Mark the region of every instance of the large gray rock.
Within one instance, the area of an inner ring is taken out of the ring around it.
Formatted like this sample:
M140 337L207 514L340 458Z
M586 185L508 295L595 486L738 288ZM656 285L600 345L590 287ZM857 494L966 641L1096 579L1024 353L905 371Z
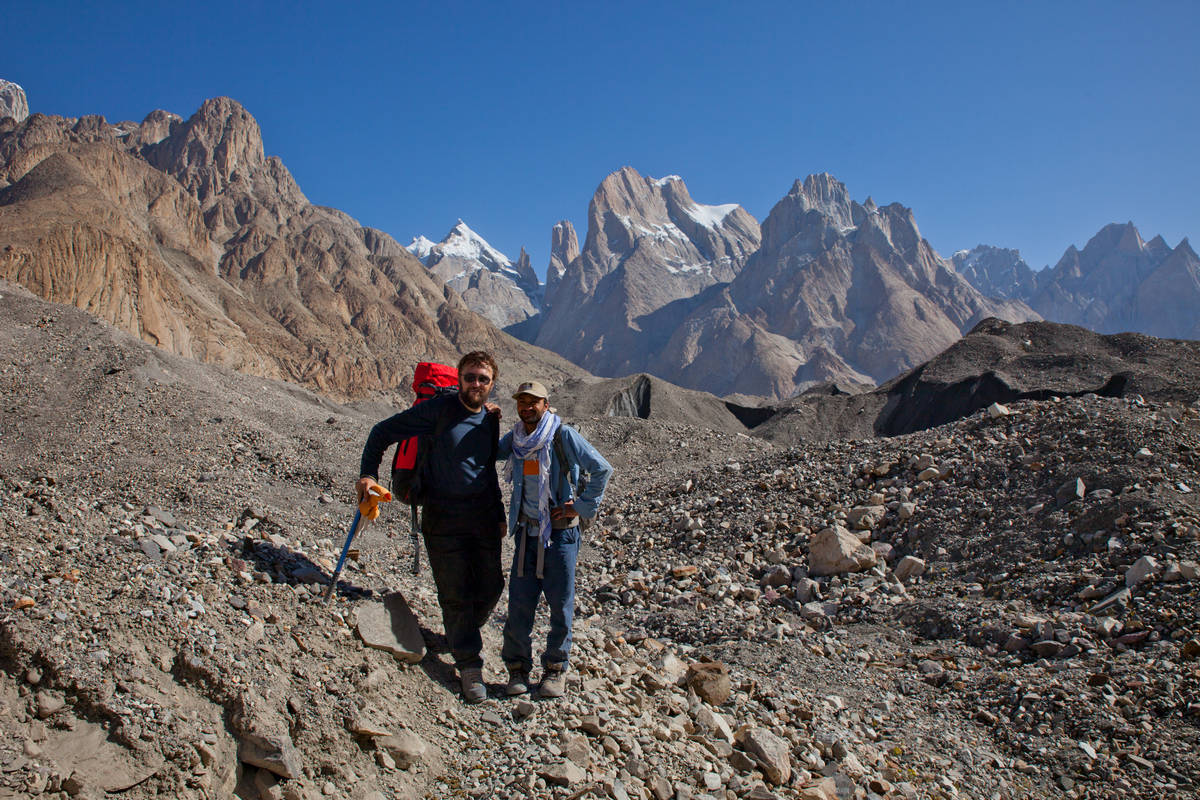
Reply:
M926 563L924 560L912 555L906 555L899 561L894 570L895 577L901 581L905 581L923 574L926 568Z
M688 684L701 700L711 705L720 705L726 702L732 694L732 685L727 666L719 662L696 662L688 666L687 673Z
M538 775L545 779L547 783L559 786L571 786L584 780L587 776L587 772L569 759L558 763L543 766L538 769Z
M865 570L875 566L877 559L876 552L841 526L834 526L825 529L812 536L809 542L809 573L816 576L834 575Z
M765 729L759 728L752 728L744 732L742 744L745 751L760 765L767 780L774 785L785 785L791 778L790 752L787 743Z
M865 530L873 529L886 516L886 508L881 505L856 506L847 513L847 521L854 529Z
M387 752L401 769L407 769L428 759L431 752L430 746L418 735L410 730L404 729L395 734L375 739L376 746Z
M269 771L283 778L291 779L303 774L300 756L291 739L287 721L279 714L258 701L250 699L234 720L234 729L238 739L238 759L243 762Z
M401 592L393 592L385 596L382 603L366 603L357 612L357 632L367 646L387 651L406 663L417 663L425 656L425 645L418 621Z
M22 87L15 83L0 78L0 120L10 116L18 123L24 121L29 115L29 108L27 98Z

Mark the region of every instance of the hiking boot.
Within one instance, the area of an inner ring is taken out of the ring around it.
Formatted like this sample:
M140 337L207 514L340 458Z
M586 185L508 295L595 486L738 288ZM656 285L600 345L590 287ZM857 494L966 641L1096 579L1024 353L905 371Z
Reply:
M505 689L508 696L518 696L529 692L529 674L528 670L519 668L509 669L509 679Z
M461 689L464 699L468 703L479 703L486 699L487 691L482 678L482 669L477 667L460 669L460 679Z
M539 696L550 698L562 697L566 690L566 674L564 665L545 665L543 672L542 680L539 691Z

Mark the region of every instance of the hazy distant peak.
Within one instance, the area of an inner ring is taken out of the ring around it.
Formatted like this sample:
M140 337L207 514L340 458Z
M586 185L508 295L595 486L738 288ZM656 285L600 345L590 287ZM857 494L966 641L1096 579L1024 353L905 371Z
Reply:
M1030 298L1036 289L1036 275L1024 260L1017 249L1003 248L981 244L972 249L956 251L951 258L957 272L969 281L972 285L986 296L1026 301Z

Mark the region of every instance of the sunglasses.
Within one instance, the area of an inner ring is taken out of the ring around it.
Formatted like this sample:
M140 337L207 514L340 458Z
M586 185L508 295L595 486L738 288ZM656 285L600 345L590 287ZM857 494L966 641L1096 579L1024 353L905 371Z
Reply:
M486 385L490 383L492 379L490 376L474 373L470 373L462 375L462 381L467 384L476 383L482 385Z

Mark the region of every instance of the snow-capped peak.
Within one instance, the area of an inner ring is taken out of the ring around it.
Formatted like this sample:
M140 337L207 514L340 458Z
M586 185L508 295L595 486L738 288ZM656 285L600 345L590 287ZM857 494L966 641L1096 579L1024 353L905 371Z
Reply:
M452 256L479 261L483 263L490 262L500 269L511 269L513 262L505 255L494 248L481 236L472 230L463 220L459 219L456 224L442 241L436 246L443 256Z
M423 262L428 257L435 245L433 241L422 235L413 238L412 242L405 248Z

